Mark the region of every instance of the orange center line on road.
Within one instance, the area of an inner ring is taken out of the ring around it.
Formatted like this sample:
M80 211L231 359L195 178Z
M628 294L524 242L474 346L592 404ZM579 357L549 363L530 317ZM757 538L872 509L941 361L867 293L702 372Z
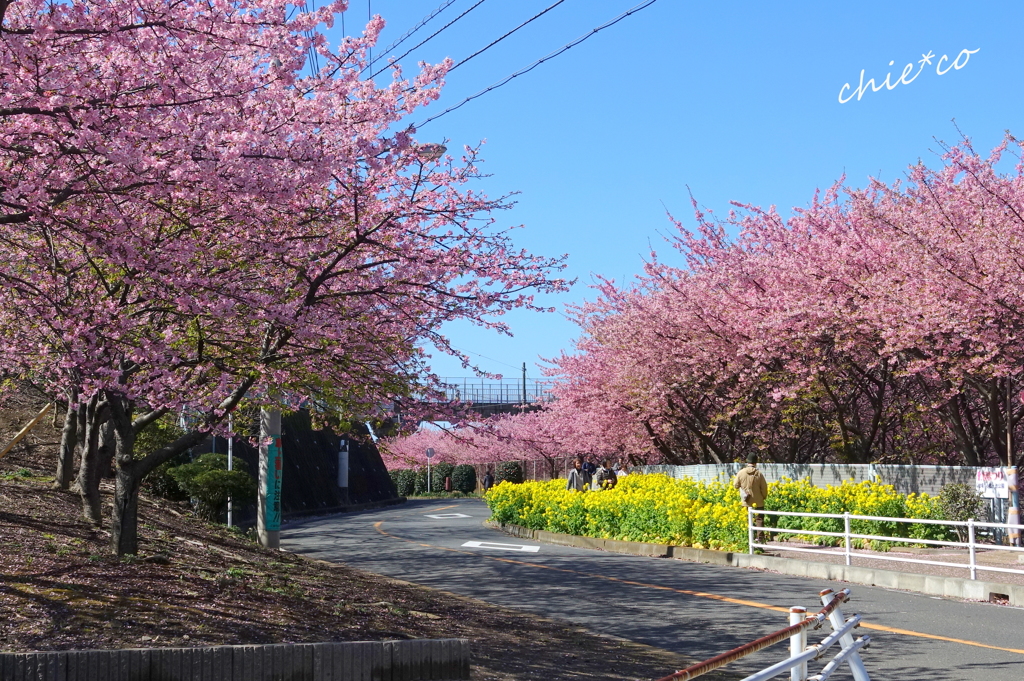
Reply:
M772 605L750 600L740 599L704 592L683 589L623 579L615 577L544 565L531 562L499 557L418 542L391 534L381 528L385 521L377 521L373 526L381 535L423 547L430 548L488 559L494 561L571 574L646 588L661 590L738 605L780 612L789 613L789 608ZM1024 655L1024 650L990 645L975 641L960 639L873 624L861 621L861 628L908 636L957 643L970 646Z

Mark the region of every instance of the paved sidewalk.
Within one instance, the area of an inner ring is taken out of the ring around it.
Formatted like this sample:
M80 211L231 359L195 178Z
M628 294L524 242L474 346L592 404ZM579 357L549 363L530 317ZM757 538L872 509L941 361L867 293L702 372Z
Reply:
M951 547L927 548L897 547L887 552L853 549L851 561L853 566L932 576L970 578L968 550ZM1024 551L1017 551L993 549L978 549L976 553L977 579L1024 586ZM845 564L845 555L842 547L822 547L798 541L768 542L769 549L764 550L766 555L831 564ZM924 560L959 564L965 567L941 566L885 559L878 556L915 560ZM1018 571L1013 573L981 569L984 567L994 567L1012 569ZM816 549L814 553L792 549Z

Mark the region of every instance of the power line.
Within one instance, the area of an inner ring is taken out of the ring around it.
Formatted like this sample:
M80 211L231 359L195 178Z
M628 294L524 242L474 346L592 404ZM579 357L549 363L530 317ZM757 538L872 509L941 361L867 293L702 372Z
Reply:
M452 347L456 350L477 356L497 363L514 369L519 370L521 367L514 366L502 361L483 355L479 353L464 349Z
M428 123L441 117L461 107L471 101L502 86L518 76L526 74L541 64L560 55L572 47L581 43L597 33L617 23L623 19L653 4L658 0L646 0L623 13L612 20L596 28L546 56L539 59L528 66L512 74L483 90L465 99L458 104L449 108L413 127L419 129Z
M478 1L450 22L412 48L408 50L399 57L393 61L398 62L412 52L428 42L442 32L462 18L486 0L478 0ZM371 80L389 67L384 67L367 77ZM364 70L369 67L364 67Z
M500 37L476 52L460 61L447 72L449 73L478 55L484 52L530 23L542 16L564 2L566 0L559 0L542 11Z
M442 4L425 17L416 25L397 40L383 50L380 55L365 67L369 68L392 50L399 46L439 14L458 0L446 0Z

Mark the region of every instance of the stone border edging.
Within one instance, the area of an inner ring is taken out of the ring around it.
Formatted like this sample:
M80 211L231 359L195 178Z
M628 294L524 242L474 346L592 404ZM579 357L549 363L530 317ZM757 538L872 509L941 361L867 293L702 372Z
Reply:
M110 650L0 653L0 679L7 681L401 681L461 680L470 678L470 647L468 639L422 639L367 642L347 642Z
M487 520L484 524L510 535L551 544L602 550L633 555L675 558L699 563L771 570L782 574L898 589L952 598L983 601L989 601L993 593L1007 596L1011 605L1024 606L1024 586L977 580L899 572L890 570L841 565L763 555L718 551L677 546L569 535L530 529L510 524L502 524Z

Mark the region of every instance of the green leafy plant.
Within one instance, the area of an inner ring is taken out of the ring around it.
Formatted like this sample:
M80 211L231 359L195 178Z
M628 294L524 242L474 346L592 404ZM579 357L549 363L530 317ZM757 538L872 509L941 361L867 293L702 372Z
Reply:
M939 495L939 507L944 520L965 521L979 516L983 506L983 499L973 486L965 483L952 483L944 486ZM960 541L967 541L967 529L963 527L954 527Z
M416 483L416 471L413 469L395 469L388 472L396 488L396 493L400 496L411 496L415 493Z
M190 462L190 454L185 451L151 471L143 480L143 487L152 493L163 498L175 501L184 501L189 499L189 495L181 488L175 478L170 475L170 469ZM148 454L170 444L184 433L169 415L151 424L140 432L136 439L135 450L141 453Z
M225 509L229 496L236 503L246 503L255 499L257 490L255 481L245 468L243 461L235 460L236 469L227 471L227 455L208 453L199 457L193 462L171 468L168 473L177 483L181 490L195 500L197 515L210 520L218 520Z
M497 464L495 472L496 483L507 482L518 484L524 482L524 476L522 468L519 462L511 461L509 462L501 462Z
M415 473L413 493L416 495L424 494L428 492L427 485L427 472L425 467L416 469Z
M467 464L461 464L454 467L452 474L453 490L466 494L470 494L476 489L476 472L474 466Z
M442 462L435 465L431 466L431 492L445 492L445 478L452 476L454 465Z

